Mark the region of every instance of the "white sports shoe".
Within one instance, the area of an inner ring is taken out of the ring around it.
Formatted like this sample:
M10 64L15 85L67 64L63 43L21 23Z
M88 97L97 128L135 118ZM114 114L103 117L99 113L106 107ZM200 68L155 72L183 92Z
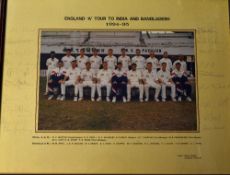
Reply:
M60 101L64 101L65 100L65 96L63 94L60 99Z
M130 102L131 101L129 97L127 100L127 102ZM123 96L123 102L124 100L125 96L124 98Z
M190 102L193 100L189 97L187 97L186 100Z
M145 102L148 102L150 100L147 98L145 98Z
M48 92L46 92L42 95L47 96L48 94Z
M84 98L79 98L78 101L82 101L83 99Z
M98 97L97 100L98 102L101 101L101 97Z
M123 96L123 102L126 103L127 102L126 97Z
M61 95L58 95L57 100L60 100L61 99Z
M48 100L51 100L54 96L55 95L49 95Z
M112 102L115 103L116 101L116 97L113 97Z
M172 98L172 101L174 102L178 101L174 98Z
M159 99L157 98L154 99L156 100L154 101L159 102Z
M78 97L75 96L73 100L74 102L78 101Z
M110 102L110 98L108 97L106 97L106 101L109 102Z
M180 97L178 97L178 101L181 102L182 100L182 98Z
M94 102L96 100L93 98L91 98L91 101Z
M140 99L140 102L143 102L143 99Z
M166 102L166 100L164 99L162 99L162 102Z

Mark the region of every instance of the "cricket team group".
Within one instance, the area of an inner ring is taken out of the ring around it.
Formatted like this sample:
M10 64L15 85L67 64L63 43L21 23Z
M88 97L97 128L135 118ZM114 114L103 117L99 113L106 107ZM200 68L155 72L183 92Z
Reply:
M47 71L47 79L45 96L46 94L49 100L56 98L57 100L64 101L66 97L66 91L68 86L74 86L74 96L73 101L82 101L84 98L84 88L88 86L91 90L91 101L102 101L102 88L106 88L106 101L109 102L111 101L115 103L116 101L120 100L124 102L131 102L131 92L134 87L138 89L140 103L149 101L150 97L149 88L155 88L153 99L157 102L161 101L166 102L166 88L170 89L170 95L173 102L185 100L188 101L192 101L191 94L192 89L187 74L187 65L182 54L173 64L170 58L168 58L168 54L165 50L162 57L159 61L155 56L154 51L149 51L149 58L142 57L140 49L136 49L136 53L134 57L130 58L126 53L126 48L121 48L121 54L118 58L113 55L113 49L108 49L108 54L103 59L99 54L98 49L94 48L91 57L85 56L85 51L82 47L79 54L76 58L72 55L72 49L67 49L66 54L61 60L57 59L54 51L51 51L50 56L46 61Z

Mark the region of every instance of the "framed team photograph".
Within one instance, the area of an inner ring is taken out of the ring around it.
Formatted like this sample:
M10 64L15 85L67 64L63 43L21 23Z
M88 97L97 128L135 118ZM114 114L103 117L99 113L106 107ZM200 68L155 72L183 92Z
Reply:
M93 31L87 30L47 30L39 29L38 74L38 82L39 86L37 98L38 104L38 112L36 118L36 132L93 132L97 131L102 132L199 132L199 126L197 81L196 50L196 35L195 30L167 30L109 31L97 30Z
M228 69L230 55L229 0L208 0L196 1L180 0L176 1L168 0L128 0L57 0L0 0L0 70L2 74L0 121L0 174L154 174L230 174L230 148L230 99L230 75Z

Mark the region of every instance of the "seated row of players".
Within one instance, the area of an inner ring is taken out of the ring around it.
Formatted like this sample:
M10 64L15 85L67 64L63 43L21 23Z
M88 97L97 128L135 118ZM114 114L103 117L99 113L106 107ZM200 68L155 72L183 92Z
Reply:
M112 102L116 102L117 98L121 97L124 103L131 100L131 89L135 87L139 89L139 98L140 102L143 102L144 90L146 103L149 99L149 88L151 87L155 89L155 101L159 102L158 96L161 90L161 98L164 103L166 99L166 87L171 87L171 95L172 101L176 101L176 92L177 94L178 101L182 101L181 100L184 95L188 101L191 101L190 94L191 96L191 87L188 82L185 72L181 68L181 62L176 63L176 68L170 73L167 69L167 63L163 62L160 70L157 72L152 69L152 63L150 62L147 63L147 69L142 72L139 69L138 71L136 63L132 63L131 70L125 71L122 67L122 62L118 62L117 69L113 70L108 69L108 62L106 61L103 62L103 68L96 72L91 67L90 61L85 62L87 68L81 71L77 66L77 60L72 60L71 64L71 68L66 70L63 66L63 61L60 60L58 63L58 67L53 70L51 74L50 78L48 82L49 92L49 100L54 97L54 90L61 87L61 94L57 96L57 100L65 101L66 86L74 86L74 101L79 101L83 100L83 87L91 87L91 100L95 102L95 91L97 90L98 97L97 101L101 101L101 88L106 86L106 101L110 102L110 94L112 97ZM79 100L78 97L78 91L79 93Z
M122 68L124 71L128 71L131 64L135 62L137 70L141 71L142 72L145 70L147 63L151 62L152 64L152 70L156 72L161 68L161 64L166 61L167 65L166 69L171 72L174 69L177 62L180 62L181 66L181 70L185 71L186 73L187 69L187 65L185 61L183 60L183 56L181 56L172 64L172 60L168 58L168 53L166 52L163 53L163 58L158 61L158 60L155 56L154 50L149 52L149 56L146 60L142 55L141 57L141 53L140 49L136 49L136 54L132 59L127 55L126 54L126 49L122 47L121 52L121 56L117 58L113 55L113 51L112 49L108 49L108 56L104 57L103 61L106 61L108 64L108 69L112 70L113 71L117 66L117 62L121 62L122 64ZM80 49L80 54L76 58L72 56L71 49L67 49L66 54L61 60L63 61L65 69L69 69L71 66L71 62L76 59L78 67L79 68L81 72L82 70L86 69L86 62L90 61L91 65L91 69L95 71L96 74L99 70L102 64L102 59L98 54L98 50L97 49L93 49L93 56L89 57L85 55L85 51L84 49ZM55 52L51 52L51 55L49 59L48 58L46 62L47 70L47 74L46 95L48 92L48 79L50 78L51 72L56 67L58 60L55 56Z

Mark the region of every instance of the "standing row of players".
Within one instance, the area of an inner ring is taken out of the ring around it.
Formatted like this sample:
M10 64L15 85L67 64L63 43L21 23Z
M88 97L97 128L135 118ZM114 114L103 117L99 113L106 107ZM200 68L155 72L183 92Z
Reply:
M126 49L124 48L122 49L121 50L121 56L117 57L113 55L113 49L108 49L108 55L102 59L102 57L100 57L97 49L93 49L93 55L89 58L85 53L84 49L80 49L80 54L76 58L72 56L71 49L67 49L66 54L61 60L62 60L64 64L64 68L68 69L69 68L71 67L71 62L76 59L78 66L78 68L81 70L85 69L86 67L85 63L89 61L90 61L91 65L91 69L95 70L97 72L100 68L102 64L102 61L107 61L108 63L108 69L114 70L116 67L118 62L122 62L122 69L126 71L128 71L130 66L132 63L136 63L138 71L139 70L143 70L146 68L146 64L149 62L153 63L152 64L152 69L156 71L158 69L159 69L162 62L166 62L167 64L167 70L171 71L175 68L175 64L178 62L182 63L181 64L181 68L183 71L187 71L187 67L186 63L183 59L183 56L181 56L172 64L172 60L168 58L168 52L165 51L163 54L163 58L158 61L158 60L155 56L154 50L149 52L149 56L146 60L141 54L141 53L140 49L136 49L136 54L135 56L131 58L127 55L126 54ZM46 63L48 70L55 68L58 60L55 56L55 52L51 52L51 58L48 59Z
M131 64L131 70L128 70L128 67L124 67L122 61L118 61L114 67L114 68L109 67L110 63L109 56L113 57L113 55L108 55L104 60L102 64L104 68L100 69L100 64L96 69L93 65L96 64L90 60L86 60L84 68L80 67L78 59L72 59L70 63L70 68L66 68L63 59L57 62L58 66L52 70L48 78L48 91L49 95L48 99L52 99L54 96L54 89L61 88L61 94L56 98L59 100L65 100L65 92L67 86L74 86L74 92L75 94L74 101L83 100L83 88L87 86L91 88L91 97L92 101L95 101L95 91L97 90L98 97L97 101L101 101L101 88L106 86L107 94L106 100L110 102L110 96L112 96L112 101L116 102L117 97L121 96L124 102L131 100L131 90L134 86L139 89L139 98L142 103L145 90L145 101L149 101L149 87L155 88L155 101L159 101L158 97L161 90L161 98L163 102L166 100L166 87L171 87L171 95L172 101L176 101L176 96L179 102L185 96L187 101L191 101L191 86L188 81L183 65L180 60L176 62L174 70L170 72L172 65L168 66L169 62L165 59L156 64L161 67L159 71L151 61L147 61L146 66L138 67L139 60L141 56L138 54L141 50L137 49L136 61ZM150 59L153 54L155 52L150 52ZM109 53L111 54L112 50L110 48ZM126 50L122 49L123 53ZM165 52L165 57L168 52ZM97 51L93 52L97 54ZM79 93L79 99L78 96L78 91Z

